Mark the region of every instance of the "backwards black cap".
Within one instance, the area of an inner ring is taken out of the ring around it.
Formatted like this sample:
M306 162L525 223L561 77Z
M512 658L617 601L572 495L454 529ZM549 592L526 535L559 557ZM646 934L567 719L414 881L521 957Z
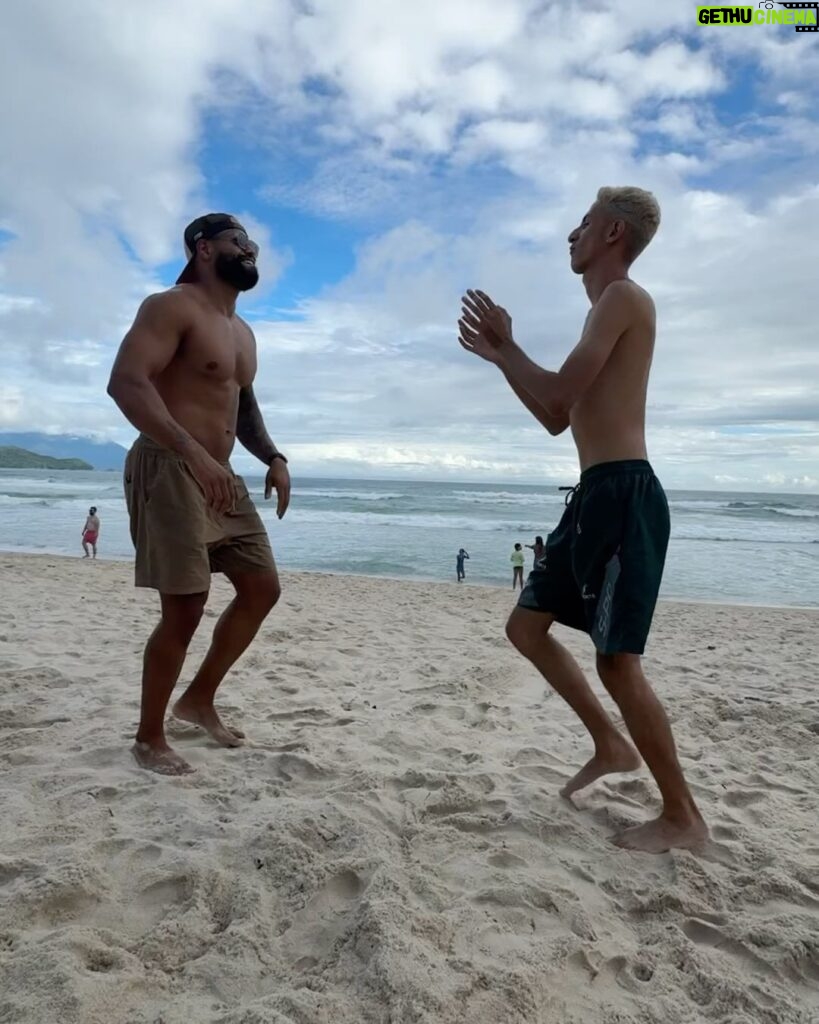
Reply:
M176 284L191 283L196 280L194 265L197 241L204 239L208 240L226 230L235 229L246 231L240 222L232 215L225 213L210 213L196 219L187 226L184 233L184 243L187 259L187 263L177 280Z

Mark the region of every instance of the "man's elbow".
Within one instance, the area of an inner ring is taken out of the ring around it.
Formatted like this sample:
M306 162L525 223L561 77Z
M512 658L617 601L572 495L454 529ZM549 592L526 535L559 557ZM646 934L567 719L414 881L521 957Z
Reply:
M114 371L110 375L106 390L107 394L115 403L120 404L122 396L126 387L126 382L124 376Z
M122 407L123 402L127 402L130 397L136 392L140 390L143 384L141 379L133 377L132 375L114 370L110 376L106 390L108 395L113 399L116 404Z
M554 391L545 407L550 418L549 433L556 436L564 432L570 426L570 414L575 401L574 397L564 388L559 388Z
M558 432L562 432L568 425L571 410L576 400L566 391L561 389L556 391L549 399L545 407L548 413L554 420L564 424Z

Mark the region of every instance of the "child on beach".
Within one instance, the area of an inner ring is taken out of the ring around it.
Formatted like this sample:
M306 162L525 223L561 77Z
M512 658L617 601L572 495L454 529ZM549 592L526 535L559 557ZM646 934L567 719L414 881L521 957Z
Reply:
M523 570L525 559L521 543L516 543L513 551L510 557L510 560L513 566L513 582L512 586L513 590L518 587L523 590Z
M533 567L537 567L537 563L543 556L545 552L545 546L543 542L542 536L538 535L535 539L535 543L532 545L526 545L527 549L533 550Z
M456 570L457 582L459 583L465 578L464 561L470 558L469 554L461 547L456 557Z

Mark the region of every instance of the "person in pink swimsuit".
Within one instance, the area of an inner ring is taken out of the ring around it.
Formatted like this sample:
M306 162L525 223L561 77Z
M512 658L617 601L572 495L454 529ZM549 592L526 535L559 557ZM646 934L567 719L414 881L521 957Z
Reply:
M89 546L93 553L92 558L97 558L97 541L99 536L100 526L100 521L98 516L96 507L91 507L82 532L82 545L85 553L83 557L89 558Z

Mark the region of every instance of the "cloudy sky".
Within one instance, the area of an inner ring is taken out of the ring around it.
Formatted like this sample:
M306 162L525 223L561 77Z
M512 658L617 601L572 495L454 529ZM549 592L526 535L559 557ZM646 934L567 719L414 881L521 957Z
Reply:
M562 0L179 0L125 5L97 0L29 0L0 11L0 359L0 428L95 434L128 444L133 434L104 392L114 352L142 297L172 284L181 263L184 223L208 209L235 211L263 245L262 286L241 301L261 348L257 391L273 436L298 474L537 481L566 476L577 465L569 435L551 439L522 408L494 369L458 348L455 324L464 287L483 287L511 310L520 342L540 364L556 370L577 339L587 299L568 267L566 238L602 184L637 184L655 191L663 208L663 226L632 275L656 296L659 326L648 419L650 457L669 487L819 490L819 346L814 312L819 230L819 112L813 99L819 74L819 36L784 26L700 26L688 0Z

